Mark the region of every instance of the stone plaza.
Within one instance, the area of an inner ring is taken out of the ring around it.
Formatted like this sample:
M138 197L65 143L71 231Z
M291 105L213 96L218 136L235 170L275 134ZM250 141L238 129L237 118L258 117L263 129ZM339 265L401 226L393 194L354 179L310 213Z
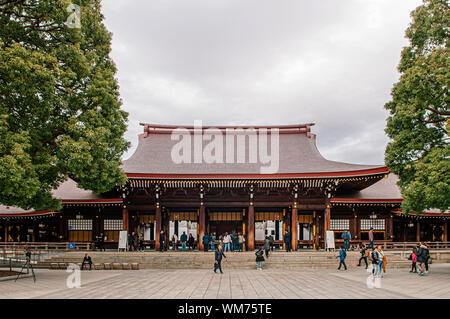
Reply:
M246 269L228 269L225 261L223 275L204 269L176 269L164 270L156 269L134 270L105 270L81 271L81 288L67 288L66 281L70 274L63 270L35 269L37 280L34 284L33 278L22 278L16 281L12 280L0 282L0 298L5 299L23 298L52 299L107 299L111 298L136 299L299 299L327 299L331 298L346 299L375 299L450 298L450 264L446 263L432 265L428 274L421 277L416 274L411 274L407 268L389 269L382 279L380 288L368 288L367 279L370 274L362 267L350 267L348 271L338 272L330 269L306 270L280 270L270 269L261 271Z

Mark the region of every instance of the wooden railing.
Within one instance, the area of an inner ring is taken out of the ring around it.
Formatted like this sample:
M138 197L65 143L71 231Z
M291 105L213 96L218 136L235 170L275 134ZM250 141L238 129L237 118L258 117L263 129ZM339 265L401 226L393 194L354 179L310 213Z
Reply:
M74 245L74 248L69 248L69 247L69 242L0 242L0 250L5 248L16 249L22 249L27 248L32 251L37 250L89 250L93 247L91 242L80 242L70 243Z
M397 242L382 240L374 240L374 246L382 245L384 250L411 250L417 246L419 242ZM426 242L427 246L432 250L439 249L450 249L450 242ZM362 243L368 245L369 241L365 240L361 241L362 240L350 240L350 246L354 248L359 248ZM344 241L339 239L340 240L335 240L335 246L337 250L342 244L343 246ZM321 247L324 247L324 240L320 240Z

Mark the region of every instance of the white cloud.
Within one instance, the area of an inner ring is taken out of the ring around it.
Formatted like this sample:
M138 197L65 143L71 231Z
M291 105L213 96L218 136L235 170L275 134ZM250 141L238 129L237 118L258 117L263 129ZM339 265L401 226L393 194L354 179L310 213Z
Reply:
M396 68L399 61L401 48L405 45L404 32L410 21L410 11L421 4L420 0L391 1L387 0L331 0L311 1L289 0L280 1L262 0L188 0L169 1L157 0L103 0L106 27L113 33L112 57L118 66L118 76L125 110L130 112L127 137L134 145L125 157L130 156L137 143L137 134L141 132L140 122L187 125L198 119L203 120L204 125L275 124L305 123L315 120L318 124L312 129L317 135L318 148L324 156L332 160L372 164L383 163L384 151L387 140L384 131L386 115L383 106L390 98L389 94L393 83L398 77Z

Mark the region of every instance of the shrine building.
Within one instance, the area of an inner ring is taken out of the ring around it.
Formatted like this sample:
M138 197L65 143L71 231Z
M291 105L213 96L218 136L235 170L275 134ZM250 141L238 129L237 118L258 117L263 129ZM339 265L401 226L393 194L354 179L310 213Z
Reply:
M204 249L201 239L205 233L219 235L231 231L241 232L245 238L245 250L252 250L261 245L266 235L273 235L276 245L282 247L284 233L289 232L292 238L292 249L324 249L326 230L333 230L338 242L343 231L350 231L354 243L368 240L368 230L374 228L376 242L411 242L426 241L447 242L450 213L430 210L419 215L403 213L400 207L402 200L397 183L398 179L385 165L360 165L326 160L316 148L316 135L311 132L312 123L299 125L228 127L185 127L180 131L197 143L186 144L180 149L181 138L174 138L173 133L179 126L142 124L143 133L139 135L139 143L133 155L122 163L122 167L128 178L127 182L101 195L79 188L76 182L70 179L60 185L52 194L63 202L61 211L27 211L14 207L0 206L0 242L92 242L101 233L106 234L106 248L117 248L120 229L143 234L146 246L159 249L159 232L164 229L167 246L174 234L190 233L195 237L198 249ZM260 168L267 167L269 159L276 162L276 173L266 173ZM202 149L201 160L194 160L197 149ZM192 161L174 159L174 154L185 159L189 157ZM243 134L243 144L239 144L238 136ZM252 140L252 133L260 138Z

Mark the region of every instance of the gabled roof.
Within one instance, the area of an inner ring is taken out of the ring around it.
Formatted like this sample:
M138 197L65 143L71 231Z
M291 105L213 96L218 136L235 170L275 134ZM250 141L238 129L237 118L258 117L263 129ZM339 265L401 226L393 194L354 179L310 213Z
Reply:
M258 156L257 163L249 163L248 157L249 149L249 141L245 142L246 163L218 163L184 163L176 164L172 159L171 150L179 141L171 139L171 132L179 127L175 126L148 124L142 124L145 132L139 136L139 144L134 154L127 160L123 161L122 167L129 178L187 176L193 177L218 176L222 177L231 176L235 177L264 176L264 174L260 174L260 168L268 165L261 162ZM357 176L388 173L390 171L383 165L359 165L327 160L320 154L316 146L316 136L310 132L310 127L315 124L301 124L303 125L236 127L215 127L217 132L223 133L223 162L226 158L226 131L232 129L253 129L257 131L261 129L279 129L279 168L277 174L268 174L268 176L299 177L324 177ZM195 127L182 127L192 135ZM237 155L237 144L235 138L234 147L234 155ZM203 149L210 142L203 140ZM205 133L205 129L213 129L209 127L203 127L201 132ZM190 154L194 154L194 146L192 145Z
M122 203L122 199L118 198L114 199L109 198L105 198L88 190L81 189L74 180L68 179L59 186L56 190L52 191L54 197L61 200L65 205L82 203L91 204L109 204ZM32 209L27 210L17 207L0 205L0 217L30 216L47 215L54 212L50 210L36 211Z
M402 200L400 188L397 184L399 178L394 174L390 173L387 178L384 178L370 186L366 188L359 191L342 194L337 195L336 197L332 199L332 202L372 202L376 202L397 203L401 203Z

